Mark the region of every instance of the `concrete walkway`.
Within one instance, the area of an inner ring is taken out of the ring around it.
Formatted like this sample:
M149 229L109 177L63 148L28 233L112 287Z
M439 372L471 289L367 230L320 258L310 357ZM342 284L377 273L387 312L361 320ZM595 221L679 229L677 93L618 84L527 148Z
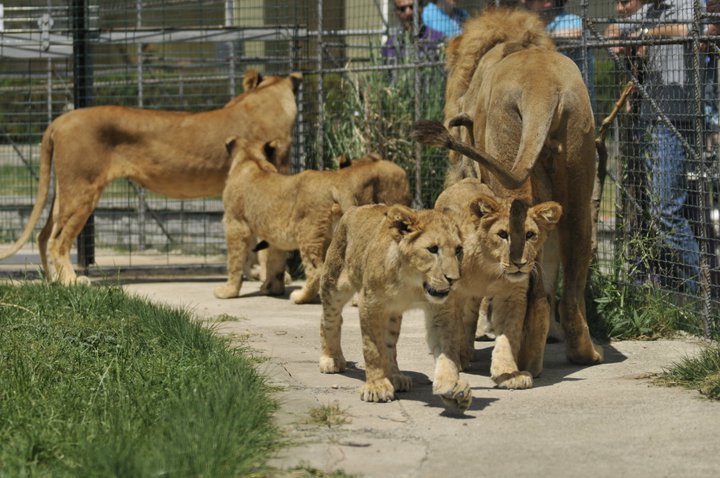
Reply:
M443 476L522 477L720 477L720 403L703 399L697 392L653 385L648 378L679 360L697 352L701 344L695 340L624 341L605 346L606 363L592 367L571 366L565 359L562 344L548 345L544 372L531 390L516 391L494 389L488 374L492 343L476 342L476 360L463 376L472 384L474 402L463 418L447 416L439 400L430 393L433 361L424 342L424 323L420 312L409 312L405 317L398 347L399 367L413 377L414 389L388 404L371 404L360 401L358 390L364 378L357 309L346 307L343 340L344 355L353 365L343 375L323 375L318 370L320 305L294 305L285 298L257 296L258 282L245 282L241 299L215 300L212 290L222 279L194 281L133 283L125 286L125 290L157 302L188 307L198 318L214 320L218 333L247 338L249 345L267 360L259 365L272 383L281 387L278 421L296 445L286 449L270 463L283 470L306 466L329 472L337 470L368 477L439 477ZM332 426L320 425L310 420L310 411L337 405L346 423Z

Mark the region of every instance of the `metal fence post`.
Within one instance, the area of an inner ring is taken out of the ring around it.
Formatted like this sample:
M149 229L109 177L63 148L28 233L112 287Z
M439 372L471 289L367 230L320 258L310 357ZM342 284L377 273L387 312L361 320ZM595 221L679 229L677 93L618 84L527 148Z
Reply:
M72 0L70 6L72 22L73 48L73 70L74 82L73 87L74 109L82 108L91 105L93 101L92 96L93 85L92 78L92 65L90 55L88 23L88 9L87 0ZM90 215L77 240L78 258L78 265L86 272L89 265L95 263L94 238L94 215Z

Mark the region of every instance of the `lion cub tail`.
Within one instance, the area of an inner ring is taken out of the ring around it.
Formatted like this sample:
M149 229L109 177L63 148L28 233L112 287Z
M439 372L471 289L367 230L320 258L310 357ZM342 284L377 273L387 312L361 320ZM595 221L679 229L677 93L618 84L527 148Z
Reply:
M51 177L51 165L53 153L53 125L51 124L46 130L42 139L40 151L40 170L37 197L29 219L20 237L7 249L0 252L0 259L5 259L17 253L20 249L29 239L43 211L49 193Z

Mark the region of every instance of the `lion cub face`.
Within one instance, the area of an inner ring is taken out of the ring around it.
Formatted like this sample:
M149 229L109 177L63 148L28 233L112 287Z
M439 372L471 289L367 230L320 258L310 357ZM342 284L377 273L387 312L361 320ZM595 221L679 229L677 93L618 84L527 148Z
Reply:
M422 287L425 299L431 303L442 304L447 298L453 285L460 277L460 263L462 259L463 250L459 227L451 218L439 211L429 210L415 211L402 205L394 205L386 214L389 221L392 234L397 243L400 254L404 256L407 264L403 280L414 281L418 287Z
M490 256L493 264L497 267L497 273L512 282L525 280L535 267L537 256L550 232L560 220L562 209L558 203L550 201L530 207L519 199L499 201L489 196L481 196L472 207L480 220L479 230L486 254Z

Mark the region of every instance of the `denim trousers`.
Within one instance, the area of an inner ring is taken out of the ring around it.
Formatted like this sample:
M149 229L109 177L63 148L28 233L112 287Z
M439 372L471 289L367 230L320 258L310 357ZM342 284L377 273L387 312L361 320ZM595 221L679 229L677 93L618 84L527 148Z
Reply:
M684 214L684 208L688 195L685 170L689 155L678 136L664 123L658 122L651 125L649 129L649 136L643 156L643 162L647 175L647 193L650 221L656 225L650 230L656 234L658 246L652 259L654 271L663 286L688 293L697 293L698 285L700 250L698 242L687 218Z

